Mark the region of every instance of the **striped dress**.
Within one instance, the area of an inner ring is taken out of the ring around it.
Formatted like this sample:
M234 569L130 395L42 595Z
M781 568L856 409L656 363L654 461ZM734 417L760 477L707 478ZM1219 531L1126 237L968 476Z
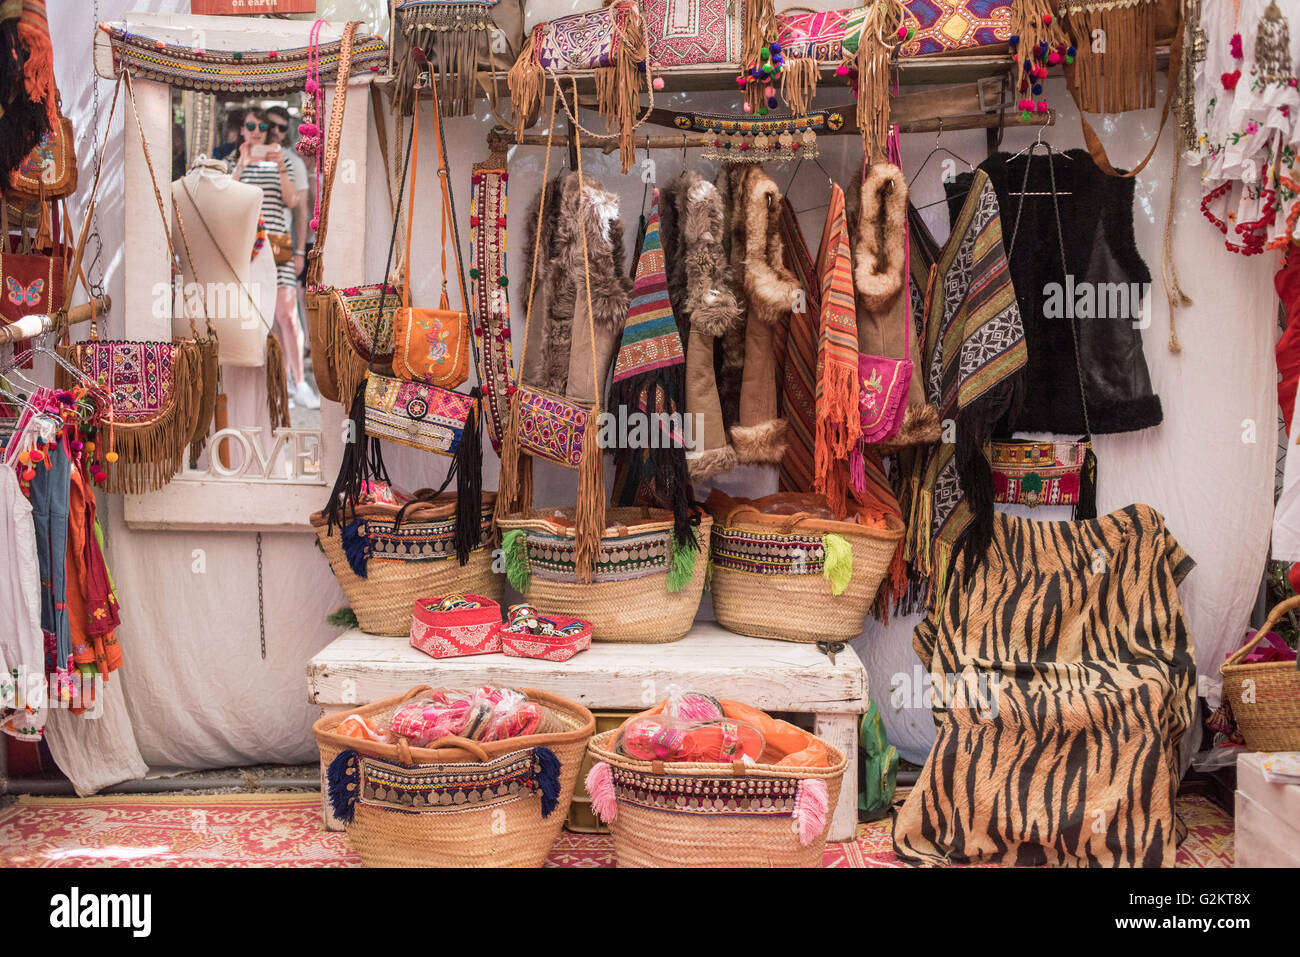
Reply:
M292 234L291 223L291 211L285 206L282 195L279 165L270 161L250 162L238 175L239 182L260 187L262 191L261 215L268 233ZM292 260L277 265L277 287L294 286L296 282ZM230 165L234 171L237 158L237 152L231 156Z

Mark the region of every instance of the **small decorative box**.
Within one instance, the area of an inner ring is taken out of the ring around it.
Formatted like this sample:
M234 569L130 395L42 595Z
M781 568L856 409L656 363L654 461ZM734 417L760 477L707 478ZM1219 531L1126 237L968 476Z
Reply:
M561 635L551 635L528 633L513 633L502 629L499 634L501 649L506 656L526 657L556 662L564 662L590 647L592 636L592 627L590 623L574 618L552 615L547 618L559 629L576 623L582 625L581 630L573 634Z
M498 631L501 625L501 612L499 604L490 598L468 594L457 597L477 606L468 608L465 604L446 610L437 610L442 598L420 598L415 601L410 636L410 645L435 658L447 658L501 652L502 646Z

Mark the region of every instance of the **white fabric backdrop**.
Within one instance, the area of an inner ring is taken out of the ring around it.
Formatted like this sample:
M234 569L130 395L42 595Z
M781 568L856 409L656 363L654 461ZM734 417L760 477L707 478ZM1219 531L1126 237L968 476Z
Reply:
M1174 252L1194 305L1178 317L1184 353L1169 355L1164 291L1156 280L1154 322L1143 338L1152 379L1165 407L1165 423L1150 432L1098 438L1101 510L1144 500L1164 513L1173 532L1200 565L1181 590L1208 692L1217 693L1217 663L1246 623L1267 552L1272 506L1274 396L1272 259L1231 256L1199 213L1195 176L1182 177ZM344 598L309 535L267 534L263 543L267 660L259 658L255 536L244 533L137 532L123 527L118 501L109 502L110 560L123 601L124 689L140 753L151 766L214 767L261 761L288 762L315 759L309 728L316 712L305 700L304 671L307 660L337 634L322 618ZM927 708L891 708L889 690L895 675L912 675L911 621L897 620L885 628L872 621L854 645L866 663L890 738L908 760L922 761L934 736ZM91 11L63 4L51 9L60 88L83 145L89 124ZM544 150L517 146L511 154L509 262L515 335L520 343L527 271L523 255L524 215L540 184ZM1173 139L1168 134L1158 156L1138 179L1135 218L1138 246L1157 278ZM436 297L437 194L432 149L424 150L415 242L414 290L417 303ZM482 106L477 116L448 121L451 172L463 234L467 236L469 164L484 157L489 116ZM119 113L103 185L100 221L108 261L110 293L121 295L121 142ZM643 186L638 175L619 176L616 156L587 151L584 168L622 196L629 260ZM826 181L813 163L805 163L789 192L812 246L820 235ZM1105 141L1117 144L1115 163L1135 162L1135 148L1155 134L1159 113L1150 110L1101 125ZM440 483L446 462L396 447L386 453L395 481L407 488ZM861 157L854 137L824 137L822 164L843 183ZM538 467L537 504L573 502L575 475L545 465ZM1060 149L1081 145L1078 122L1061 83L1053 82L1048 94L1065 115L1047 137ZM727 478L728 491L756 495L775 490L775 473L750 467ZM976 163L984 156L983 132L944 134L943 144ZM913 188L918 205L942 198L941 165L936 158ZM368 228L374 236L387 234L388 207L378 180L371 183ZM903 154L909 177L935 143L928 134L904 137ZM683 167L680 150L655 153L657 181L666 182ZM937 205L928 214L937 239L947 237L946 209ZM696 95L695 109L731 109L733 97L717 94L710 103ZM380 272L386 244L370 244L367 274ZM99 17L108 20L140 2L102 2ZM484 465L484 487L495 488L498 464L489 447ZM1027 131L1007 130L1005 146L1017 150L1033 139ZM821 98L831 106L849 101L847 91L827 88ZM692 151L685 158L711 175L715 168ZM657 99L683 105L687 97L669 89ZM206 572L194 572L195 548L204 550ZM772 174L785 187L793 169L777 167ZM171 12L186 5L147 3L149 10ZM373 138L368 162L372 171L381 167ZM82 146L83 176L89 182L89 151ZM564 163L564 151L552 154L552 173ZM1042 509L1037 518L1064 517Z

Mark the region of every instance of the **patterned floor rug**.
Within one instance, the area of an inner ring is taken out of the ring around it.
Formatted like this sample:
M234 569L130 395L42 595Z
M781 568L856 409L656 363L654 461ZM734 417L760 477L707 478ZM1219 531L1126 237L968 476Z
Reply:
M79 799L24 797L0 812L0 867L226 867L277 866L287 867L360 866L344 834L321 829L319 797L309 794L242 794L201 796L110 796ZM1231 867L1233 859L1233 819L1204 797L1188 795L1179 798L1179 810L1188 825L1188 837L1178 852L1178 867ZM859 826L856 841L826 846L825 867L907 867L892 851L889 818ZM616 863L611 839L607 836L564 832L553 847L546 865L556 867L611 867Z

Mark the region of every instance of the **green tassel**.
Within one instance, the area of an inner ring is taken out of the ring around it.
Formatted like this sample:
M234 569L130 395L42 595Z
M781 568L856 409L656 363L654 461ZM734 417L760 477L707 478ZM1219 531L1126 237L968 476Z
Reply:
M677 542L674 536L672 543L671 552L671 562L667 578L667 588L669 593L675 593L686 587L692 579L696 560L699 550Z
M526 530L514 529L504 533L502 542L507 578L511 586L522 594L527 590L531 577L530 568L527 557Z
M326 616L326 623L332 626L346 628L355 628L359 627L359 622L351 606L343 606Z
M829 532L821 538L825 554L823 575L831 583L833 596L839 596L847 587L851 578L853 559L851 546L843 536Z

